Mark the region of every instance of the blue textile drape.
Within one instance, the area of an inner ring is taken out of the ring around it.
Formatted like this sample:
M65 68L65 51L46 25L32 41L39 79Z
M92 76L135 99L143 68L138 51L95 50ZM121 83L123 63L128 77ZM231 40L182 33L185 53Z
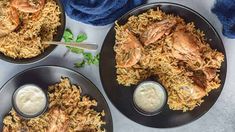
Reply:
M146 1L144 0L61 0L65 8L67 15L71 18L84 23L101 26L109 24L113 22L128 11L137 6L142 4Z
M216 0L216 2L213 8L212 7L212 12L216 14L220 21L223 25L223 32L224 36L228 37L229 38L235 38L235 0Z

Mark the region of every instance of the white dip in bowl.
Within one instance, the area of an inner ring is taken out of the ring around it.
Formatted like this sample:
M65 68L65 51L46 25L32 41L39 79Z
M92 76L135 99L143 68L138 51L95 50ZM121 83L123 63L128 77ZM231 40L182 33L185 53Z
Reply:
M30 117L38 116L40 114L44 111L47 104L47 97L43 90L39 87L35 85L31 84L27 84L22 86L15 91L13 99L14 106L16 111L23 116Z
M166 103L167 99L167 95L165 89L159 83L152 81L145 81L138 85L134 92L133 99L135 105L139 111L145 114L150 115L156 114L163 108Z

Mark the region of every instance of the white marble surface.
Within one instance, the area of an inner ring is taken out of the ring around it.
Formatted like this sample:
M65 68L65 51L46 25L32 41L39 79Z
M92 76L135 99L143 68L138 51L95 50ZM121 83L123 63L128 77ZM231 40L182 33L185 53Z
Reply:
M89 66L85 68L81 68L79 69L73 68L73 64L79 57L72 53L70 53L65 57L62 56L66 52L66 48L62 46L58 47L48 58L37 63L30 65L17 65L8 63L0 60L0 87L10 78L19 72L25 69L36 66L43 65L57 65L65 67L71 68L80 72L90 79L93 83L94 82L104 95L108 102L112 113L115 132L234 132L235 130L235 87L234 89L235 83L235 44L235 40L229 39L222 36L221 31L221 25L215 15L212 14L210 10L215 0L164 0L182 4L192 8L201 14L212 23L212 24L220 34L223 40L225 47L227 55L228 65L228 70L227 77L223 92L216 103L209 112L199 119L189 124L180 127L168 129L157 129L145 127L138 124L130 120L121 114L110 102L105 94L100 81L99 74L97 66ZM110 27L110 25L105 27L95 27L87 25L71 20L68 17L67 22L67 26L76 34L79 32L83 32L87 33L88 37L88 41L97 42L101 48L104 38L106 34ZM154 2L158 0L149 0L149 2Z

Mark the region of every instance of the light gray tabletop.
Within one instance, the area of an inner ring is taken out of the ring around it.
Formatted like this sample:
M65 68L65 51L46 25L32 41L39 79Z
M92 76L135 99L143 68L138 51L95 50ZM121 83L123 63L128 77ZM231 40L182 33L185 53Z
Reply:
M98 66L87 66L84 68L80 68L78 69L73 67L73 63L81 58L75 54L71 53L64 57L63 56L66 51L66 47L60 46L54 50L52 54L47 58L41 61L34 64L28 65L21 65L11 64L0 60L0 86L2 86L6 81L19 72L31 67L42 65L57 65L65 67L71 68L83 74L91 80L98 87L105 97L108 102L113 117L114 129L115 132L234 132L235 130L235 65L235 40L228 39L221 34L222 26L216 16L212 14L210 10L215 0L164 0L167 1L183 4L195 10L201 14L207 19L209 20L219 33L223 41L226 50L228 65L228 69L226 81L224 88L221 95L218 100L208 113L199 119L189 124L180 127L168 129L156 129L142 126L130 120L120 113L110 102L105 94L101 84L99 74L99 70ZM89 42L95 42L99 44L99 51L103 41L111 25L103 27L95 27L88 25L83 24L73 20L67 18L67 27L71 29L75 35L80 32L87 32ZM149 0L149 2L155 2L158 0Z

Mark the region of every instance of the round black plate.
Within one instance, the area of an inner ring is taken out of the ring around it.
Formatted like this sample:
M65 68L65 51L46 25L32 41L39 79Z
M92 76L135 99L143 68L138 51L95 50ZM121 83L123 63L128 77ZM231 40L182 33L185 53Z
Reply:
M106 132L111 132L113 131L113 127L111 114L109 108L105 99L101 93L95 85L85 77L79 73L65 68L54 66L41 66L33 68L24 71L18 74L9 80L0 90L0 117L1 121L0 126L0 130L2 130L3 125L2 121L5 115L8 114L12 107L12 96L14 91L21 86L25 84L34 84L41 87L42 88L46 88L50 85L52 85L60 81L61 76L65 77L69 77L70 81L74 84L81 86L83 95L87 95L96 100L97 100L98 104L96 108L96 110L100 111L104 110L105 114L104 120L107 124L103 127L108 131Z
M208 97L205 97L205 102L201 104L201 106L197 107L192 111L187 112L177 111L173 111L167 108L162 112L156 116L148 117L141 114L135 110L133 104L132 100L133 96L133 92L136 86L125 87L117 83L116 78L115 57L115 53L113 49L115 42L115 31L113 26L108 33L103 44L101 52L100 70L100 74L103 86L106 93L111 101L118 110L130 119L140 124L147 126L159 128L167 128L179 126L188 123L197 119L206 113L213 105L215 103L221 92L225 81L227 68L226 63L226 56L221 68L221 75L220 73L221 84L220 88L214 90L210 93ZM207 39L209 40L211 39L210 43L212 48L217 50L221 52L225 55L225 50L221 39L218 34L210 23L203 17L199 14L193 10L187 7L177 4L171 3L161 2L159 3L154 3L141 6L134 9L127 13L118 20L118 23L121 25L125 24L130 16L140 14L147 11L149 9L156 9L158 7L165 12L180 16L187 22L195 22L196 27L204 31Z
M56 45L52 45L50 46L46 49L45 50L45 51L37 56L32 58L20 59L16 59L6 56L2 53L0 51L0 59L1 59L8 62L18 64L27 64L36 62L41 60L47 57L56 47ZM64 8L61 2L59 1L61 0L55 0L55 1L58 5L60 8L61 13L60 16L60 21L61 25L57 28L57 31L53 38L53 41L61 41L61 39L62 39L65 27L66 20L65 17L65 13Z

